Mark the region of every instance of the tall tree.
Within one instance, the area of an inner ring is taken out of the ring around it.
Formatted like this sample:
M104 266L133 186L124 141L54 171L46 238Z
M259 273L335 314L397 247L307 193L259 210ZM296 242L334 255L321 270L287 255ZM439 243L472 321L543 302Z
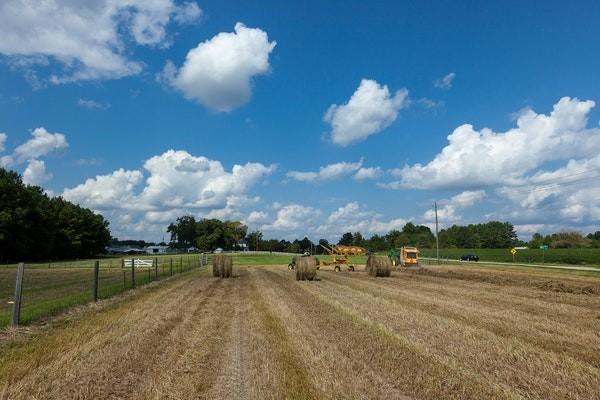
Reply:
M175 248L182 249L192 247L196 245L196 219L192 216L184 216L177 218L176 222L169 225L167 231L171 235L170 246Z
M338 245L344 245L348 246L352 245L353 241L353 235L351 232L347 232L343 234L338 242Z
M90 210L71 203L59 197L49 198L40 187L25 185L19 174L0 168L0 262L26 260L84 258L103 253L110 239L108 223L102 216L94 213Z

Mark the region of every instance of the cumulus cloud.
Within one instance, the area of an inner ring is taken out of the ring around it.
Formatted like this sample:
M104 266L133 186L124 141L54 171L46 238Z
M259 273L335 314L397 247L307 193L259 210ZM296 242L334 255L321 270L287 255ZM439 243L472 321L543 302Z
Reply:
M234 32L222 32L202 43L188 52L185 62L179 69L171 62L167 63L160 79L183 93L186 99L195 101L216 111L224 112L229 111L248 102L251 96L253 80L254 76L266 74L270 70L269 57L276 44L275 40L270 42L266 32L258 28L249 28L238 22L234 28Z
M80 98L77 103L80 107L84 108L93 109L105 110L111 107L111 104L98 102L94 100L88 99L84 99Z
M247 217L245 221L249 224L253 224L266 222L268 219L268 215L266 212L260 211L252 211Z
M382 172L380 167L362 167L354 174L353 178L360 181L362 180L375 179L379 178L381 176Z
M179 5L173 0L107 0L76 2L61 0L33 1L21 0L7 0L0 3L0 53L10 57L14 64L30 64L26 70L32 74L30 59L39 66L49 65L48 57L62 67L62 74L49 77L52 82L59 83L82 80L118 78L139 73L143 68L143 63L128 58L129 50L126 44L133 43L139 45L165 47L171 43L167 31L167 25L173 20L179 23L191 23L201 16L201 9L194 2L185 2Z
M434 81L434 85L436 88L445 89L450 89L452 86L453 81L456 76L455 72L451 72L446 75L445 76Z
M296 204L288 204L280 207L277 211L276 219L270 224L263 225L262 230L289 231L301 230L305 232L309 229L309 225L314 219L320 215L320 210L307 206Z
M7 137L8 136L4 133L0 132L0 152L3 152L5 149L5 144Z
M29 161L29 162L23 174L23 183L30 185L38 185L51 179L53 175L47 171L46 166L44 161L40 160L33 159Z
M286 175L287 177L298 181L307 182L316 182L332 180L339 178L343 176L352 174L360 169L363 163L362 159L358 162L353 163L347 162L341 162L327 165L327 166L320 167L318 172L311 172L289 171Z
M121 168L107 175L99 175L94 178L87 179L85 182L74 187L65 189L62 195L65 199L89 208L96 210L125 209L134 209L145 208L136 201L134 193L134 188L143 180L143 175L140 171L132 170L125 170Z
M140 195L140 199L143 203L158 207L212 208L213 209L225 207L228 197L243 194L260 179L274 171L276 166L268 166L258 163L248 163L244 165L234 165L231 172L227 172L219 161L210 160L204 157L195 157L184 151L169 150L161 155L152 157L144 163L144 167L150 174L146 182L146 186Z
M541 219L550 212L554 213L554 217L573 222L600 221L600 187L598 183L600 179L600 155L587 159L571 160L564 166L552 171L539 171L532 175L521 180L518 185L510 186L504 186L497 191L499 195L505 197L521 208L514 217L518 217L532 219L536 218Z
M454 196L452 198L439 201L438 210L438 218L441 224L445 225L448 223L457 222L461 220L461 216L457 213L460 211L471 207L476 203L482 200L486 195L485 190L479 190L475 191L465 191ZM423 218L426 222L431 222L435 221L435 212L433 209L429 209L424 213Z
M14 158L17 163L20 163L26 160L39 158L39 157L44 156L54 151L62 150L67 148L68 144L64 134L60 133L50 133L45 128L41 127L33 130L31 134L33 137L26 142L16 147L14 154Z
M431 161L424 165L419 163L391 171L400 181L384 184L389 188L452 189L478 188L501 184L519 184L525 175L548 161L567 160L575 157L579 158L597 154L600 150L600 128L586 128L588 115L595 104L592 100L582 101L576 98L563 97L557 102L549 115L539 114L530 109L522 111L516 122L517 126L505 132L495 132L487 128L478 131L470 124L461 125L448 136L448 145Z
M248 196L248 191L260 180L274 171L276 166L268 166L258 163L247 163L243 165L234 165L229 172L220 162L200 156L194 156L185 151L170 150L144 161L144 171L119 169L109 174L96 176L72 188L65 188L62 195L65 199L101 212L112 221L119 223L118 232L143 232L146 236L164 231L167 223L182 215L192 215L198 218L240 219L242 215L241 210L255 205L260 198Z
M325 234L331 237L340 235L345 232L360 232L364 234L383 234L395 229L400 229L406 224L407 220L400 218L394 218L386 220L382 220L383 216L375 212L362 207L356 202L351 202L333 211L328 217L326 221L317 228L317 233Z
M392 96L387 86L373 80L363 79L358 88L347 103L340 105L332 104L324 116L324 121L331 124L332 128L331 135L332 142L341 146L346 146L352 143L364 140L369 136L377 133L388 127L396 120L399 110L408 105L408 90L400 89Z

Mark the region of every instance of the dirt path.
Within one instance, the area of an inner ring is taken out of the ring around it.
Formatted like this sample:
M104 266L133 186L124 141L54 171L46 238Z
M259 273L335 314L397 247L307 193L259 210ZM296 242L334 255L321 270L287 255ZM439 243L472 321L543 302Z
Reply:
M320 272L318 282L297 282L286 268L236 267L234 279L214 279L206 270L186 274L84 315L68 319L48 329L41 329L26 338L0 341L0 399L417 399L510 399L531 398L600 399L600 300L596 294L562 293L528 287L522 282L512 286L504 277L495 285L493 277L485 276L485 281L396 273L390 279L372 278L363 273Z

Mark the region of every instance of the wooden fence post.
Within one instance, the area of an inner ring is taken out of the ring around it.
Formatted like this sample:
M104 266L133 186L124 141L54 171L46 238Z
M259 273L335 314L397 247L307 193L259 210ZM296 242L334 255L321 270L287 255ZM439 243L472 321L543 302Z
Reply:
M19 263L17 267L17 272L15 286L15 291L13 307L12 319L11 324L13 327L17 327L19 323L20 317L21 308L22 292L22 287L24 271L24 263Z
M135 261L132 257L131 262L131 270L132 284L132 288L134 288L136 287L135 272Z
M158 259L159 258L155 257L155 280L158 280Z
M94 302L98 302L98 293L99 273L99 262L97 259L94 263L94 268L93 289L93 294Z

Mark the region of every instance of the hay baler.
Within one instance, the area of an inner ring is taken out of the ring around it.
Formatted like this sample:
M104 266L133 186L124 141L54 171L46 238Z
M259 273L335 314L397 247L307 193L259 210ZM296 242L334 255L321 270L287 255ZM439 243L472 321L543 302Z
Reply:
M392 264L395 266L409 267L414 266L419 266L418 254L419 250L415 247L404 246L399 249L393 249L388 252L388 257L392 260Z

